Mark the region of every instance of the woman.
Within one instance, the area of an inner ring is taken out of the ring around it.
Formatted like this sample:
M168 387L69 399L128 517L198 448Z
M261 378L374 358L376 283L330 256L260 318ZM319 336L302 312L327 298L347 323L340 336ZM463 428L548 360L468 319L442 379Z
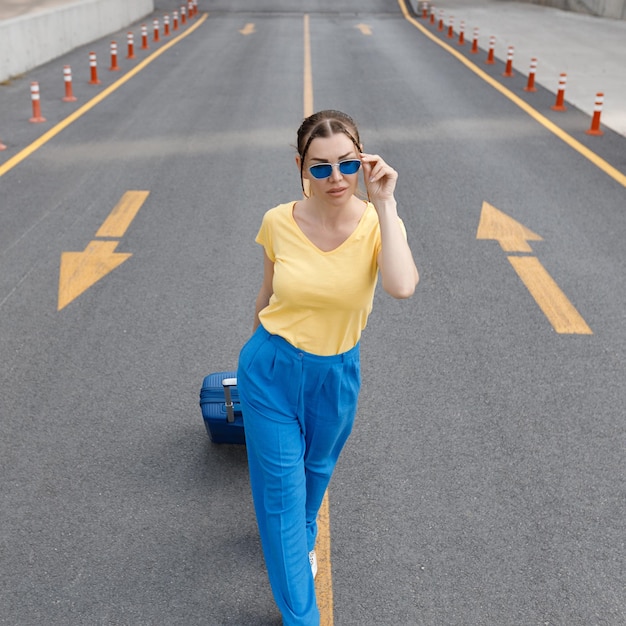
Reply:
M414 293L419 277L393 197L398 174L380 156L363 153L357 128L352 118L338 111L321 111L305 119L299 130L296 161L305 193L302 200L280 205L265 213L256 241L264 247L264 278L256 301L254 332L239 357L238 384L243 411L252 494L270 583L285 626L319 625L314 583L317 566L314 549L317 532L316 518L338 457L352 429L360 385L359 340L371 309L379 271L384 290L395 298L408 298ZM358 198L357 189L360 168L363 172L369 203Z

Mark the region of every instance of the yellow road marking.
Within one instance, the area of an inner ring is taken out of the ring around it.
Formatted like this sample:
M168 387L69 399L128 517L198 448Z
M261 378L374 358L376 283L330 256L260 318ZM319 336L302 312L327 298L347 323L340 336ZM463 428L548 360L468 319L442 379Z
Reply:
M114 251L120 241L102 241L92 240L83 252L61 252L58 298L58 312L84 292L90 287L131 257L132 253L119 253ZM150 191L127 191L113 209L97 232L95 237L122 237L148 196Z
M304 87L303 92L304 100L303 105L305 118L313 114L313 94L312 71L310 39L309 20L309 15L305 13L304 18Z
M587 324L538 260L534 257L523 257L509 256L508 258L518 275L550 322L557 333L578 334L593 334ZM483 202L476 238L496 240L505 252L533 252L527 241L543 241L542 237L487 202Z
M328 491L326 492L318 515L318 535L316 545L316 552L318 560L318 573L315 582L316 594L318 607L320 614L320 626L332 626L334 622L333 607L333 596L331 562L330 553L330 521Z
M359 29L363 35L372 35L372 31L370 26L362 23L357 25L354 27Z
M554 328L557 333L568 334L593 334L590 328L536 257L528 256L509 256L508 258L518 275Z
M542 237L491 205L484 201L482 208L476 239L483 240L497 240L500 244L501 248L506 252L533 252L527 241L543 241Z
M243 29L239 30L240 33L245 36L255 33L255 24L253 23L247 23Z
M304 76L303 93L303 110L305 118L313 114L313 94L312 71L310 37L310 27L309 14L304 14L304 68L303 72ZM304 194L308 197L310 194L309 180L303 180Z
M315 583L317 603L320 614L320 626L334 626L332 576L330 553L330 521L328 492L326 492L323 499L318 516L318 535L316 545L316 552L318 563L318 572ZM310 24L309 15L305 13L303 22L304 30L304 71L303 100L304 118L314 114L310 34ZM305 179L305 193L310 193Z
M193 26L173 39L153 53L119 79L45 133L40 137L0 166L0 178L40 148L66 128L127 82L167 50L195 31L208 17L208 13L204 13Z
M397 0L406 20L410 22L431 40L451 54L477 75L547 129L620 184L626 188L626 174L621 172L560 128L526 102L481 69L459 52L433 34L410 15L407 9L405 0Z
M59 311L98 281L131 257L132 253L118 253L114 251L119 241L91 241L83 252L62 252L61 259L58 298L58 307Z
M127 191L125 193L96 233L96 237L114 237L121 238L124 234L132 221L150 193L149 191Z

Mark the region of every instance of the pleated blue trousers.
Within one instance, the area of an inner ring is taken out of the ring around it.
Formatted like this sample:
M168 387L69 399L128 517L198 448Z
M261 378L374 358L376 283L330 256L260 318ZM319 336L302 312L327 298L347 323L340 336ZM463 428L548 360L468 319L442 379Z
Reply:
M334 356L320 356L301 351L279 336L270 334L260 325L240 352L237 377L245 428L251 487L261 541L270 583L275 600L282 614L284 626L318 626L320 619L308 554L314 548L317 535L317 516L339 455L352 429L360 386L359 344L348 352Z

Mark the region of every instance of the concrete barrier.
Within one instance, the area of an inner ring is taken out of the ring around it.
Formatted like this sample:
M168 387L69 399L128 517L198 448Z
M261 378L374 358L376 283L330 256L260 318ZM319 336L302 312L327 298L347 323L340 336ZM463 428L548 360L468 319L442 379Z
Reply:
M78 0L73 3L7 20L0 21L0 82L19 75L66 53L75 48L125 28L130 24L151 13L154 9L154 0Z
M626 19L626 0L521 0L545 6L587 14L601 17L617 19Z
M523 2L556 8L564 10L587 14L601 17L626 20L626 0L518 0L516 1ZM421 0L410 0L411 7L416 15L421 15ZM429 0L429 5L437 6L436 0ZM467 6L471 7L472 3L468 1Z
M541 3L554 7L581 13L585 13L599 17L626 20L626 0L541 0Z

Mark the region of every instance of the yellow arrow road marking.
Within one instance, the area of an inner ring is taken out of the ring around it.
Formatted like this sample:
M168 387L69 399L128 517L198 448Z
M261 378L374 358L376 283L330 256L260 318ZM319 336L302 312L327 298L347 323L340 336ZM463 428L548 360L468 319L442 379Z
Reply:
M62 309L81 294L98 281L131 257L132 253L115 253L118 241L91 241L83 252L63 252L61 256L60 276L58 298L58 310Z
M83 252L63 252L61 256L58 299L58 310L61 310L90 287L131 257L131 253L115 253L119 241L100 241L92 240ZM97 232L95 237L122 237L139 210L149 195L149 191L127 191L113 209Z
M127 191L125 193L97 232L95 237L114 237L121 238L124 234L132 221L150 193L149 191Z
M520 278L552 325L556 332L566 334L593 334L589 327L536 257L526 256L509 256L508 258ZM504 252L533 252L527 241L541 241L542 237L488 203L483 203L476 239L497 240Z
M240 33L245 36L252 34L255 32L255 24L253 23L247 23L244 28L239 30Z
M372 35L372 31L370 26L362 23L357 25L354 27L359 29L363 35Z
M550 322L557 333L564 334L593 334L590 328L536 257L528 256L523 257L509 256L508 258L518 275Z
M500 244L503 250L507 252L533 252L527 241L541 241L542 237L538 235L512 218L486 202L483 202L483 204L476 238L480 240L497 240Z

